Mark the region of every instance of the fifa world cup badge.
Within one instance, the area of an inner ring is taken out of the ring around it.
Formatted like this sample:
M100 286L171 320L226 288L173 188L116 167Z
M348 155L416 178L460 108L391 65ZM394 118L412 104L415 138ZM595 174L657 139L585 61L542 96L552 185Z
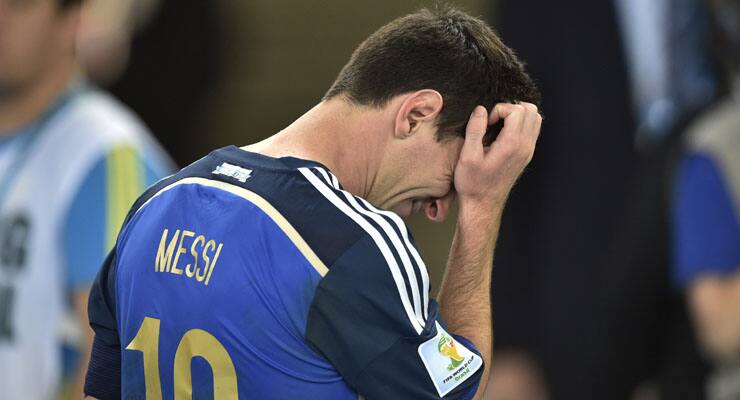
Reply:
M451 361L450 365L446 368L451 371L458 367L465 359L458 353L455 341L451 337L444 333L443 332L441 337L438 342L438 351L442 354L449 357Z
M437 332L436 336L420 345L418 349L418 353L428 372L432 381L440 396L444 396L471 377L483 364L482 359L445 331L440 324L436 323Z

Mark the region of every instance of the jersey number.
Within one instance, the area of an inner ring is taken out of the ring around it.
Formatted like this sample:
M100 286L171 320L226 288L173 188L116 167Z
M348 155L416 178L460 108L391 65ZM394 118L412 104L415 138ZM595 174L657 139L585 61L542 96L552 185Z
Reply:
M12 320L14 309L15 292L13 284L17 275L24 269L27 259L27 248L30 230L30 223L25 214L19 214L12 217L0 220L0 270L6 278L8 283L0 285L0 341L12 341L15 334Z
M174 386L175 400L192 399L192 391L191 359L196 356L200 356L208 362L213 372L213 383L214 399L238 399L237 380L234 364L223 345L212 334L200 329L191 329L186 332L181 339L177 348L174 361ZM142 351L143 359L146 393L146 399L153 400L162 400L162 393L160 380L158 352L160 327L160 319L145 317L136 335L126 348L127 350Z
M13 331L11 323L11 312L13 308L13 302L14 296L13 287L0 284L0 341L10 341L13 337Z

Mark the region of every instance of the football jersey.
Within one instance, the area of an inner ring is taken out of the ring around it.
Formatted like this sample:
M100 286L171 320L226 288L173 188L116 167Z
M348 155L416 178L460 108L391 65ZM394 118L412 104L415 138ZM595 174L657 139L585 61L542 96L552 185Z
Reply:
M91 293L89 311L96 337L86 383L86 394L101 398L330 399L468 399L475 394L483 368L482 358L473 343L448 331L429 292L429 276L408 229L396 214L382 210L343 190L336 177L320 163L289 157L272 158L230 146L216 151L150 188L132 207L114 248L102 268Z
M46 400L54 398L62 371L62 344L65 336L63 320L69 309L68 277L74 276L74 285L91 285L97 269L85 280L76 263L67 266L65 242L87 242L87 236L65 237L69 213L89 172L97 162L113 149L129 149L138 154L161 152L142 124L117 102L107 95L77 82L38 120L8 138L0 147L0 399L31 399ZM129 198L117 223L116 232L130 205L143 190L145 186L131 197L118 192L117 199ZM111 246L104 250L102 238L95 263L99 266ZM95 226L99 222L90 215L89 226ZM113 178L118 176L115 168L107 170Z

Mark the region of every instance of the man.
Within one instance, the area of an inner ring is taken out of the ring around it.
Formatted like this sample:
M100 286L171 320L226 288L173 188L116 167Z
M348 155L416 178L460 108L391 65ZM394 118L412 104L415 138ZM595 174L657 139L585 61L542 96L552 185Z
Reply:
M503 206L511 187L532 156L541 122L536 106L538 92L514 55L483 22L453 9L423 10L396 20L378 30L359 46L321 103L274 136L245 148L227 147L214 152L149 189L132 207L115 247L100 272L90 296L90 321L96 333L85 389L87 395L94 398L343 399L469 399L484 393L492 342L490 296L492 254ZM460 199L460 210L448 268L437 301L429 298L429 277L401 216L423 211L430 220L444 220L455 195ZM486 137L487 126L503 120L503 127L496 138Z
M707 398L711 400L727 400L740 398L740 157L740 71L738 67L740 59L740 0L719 0L712 3L719 31L725 39L719 52L729 71L729 79L733 85L731 93L698 117L688 128L685 152L677 171L673 196L674 282L684 290L688 307L691 312L697 337L714 368L708 385Z
M740 129L740 103L736 94L719 103L695 122L689 131L687 151L678 170L674 198L674 253L675 257L674 281L684 289L699 341L717 370L709 387L709 399L714 400L736 399L740 394L740 316L740 195Z
M136 118L110 97L85 85L76 67L75 40L81 3L73 0L45 0L23 1L0 0L0 392L3 399L52 399L58 388L62 372L63 325L73 329L63 329L66 335L91 342L92 333L86 325L86 301L95 273L114 241L127 209L147 184L152 183L169 168L169 161ZM85 369L77 367L77 393L81 392ZM71 316L71 324L63 324L65 314ZM89 344L80 343L80 350L89 348Z

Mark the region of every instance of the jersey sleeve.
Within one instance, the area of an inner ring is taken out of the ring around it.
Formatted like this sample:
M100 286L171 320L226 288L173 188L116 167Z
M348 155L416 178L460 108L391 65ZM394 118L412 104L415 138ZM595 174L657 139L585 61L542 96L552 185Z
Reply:
M673 219L674 255L675 265L673 279L679 285L684 286L700 276L709 274L720 275L732 273L740 267L740 223L721 173L711 158L701 154L693 154L684 160L679 170L674 195Z
M84 387L85 394L101 400L120 399L121 393L121 357L120 342L115 313L116 308L115 297L115 254L113 250L107 257L92 286L88 304L88 314L90 325L95 332L95 336Z
M336 260L317 288L308 318L306 338L313 347L332 363L348 384L366 399L469 399L475 395L483 369L483 362L479 352L471 342L448 331L440 316L437 303L422 291L428 287L426 268L420 260L405 252L414 251L408 241L388 241L380 234L364 236Z
M71 289L90 286L106 254L112 247L123 220L130 206L143 190L165 174L154 159L147 159L132 147L124 145L113 148L96 161L83 180L71 204L65 219L63 230L63 252L66 268L66 276L67 286Z

